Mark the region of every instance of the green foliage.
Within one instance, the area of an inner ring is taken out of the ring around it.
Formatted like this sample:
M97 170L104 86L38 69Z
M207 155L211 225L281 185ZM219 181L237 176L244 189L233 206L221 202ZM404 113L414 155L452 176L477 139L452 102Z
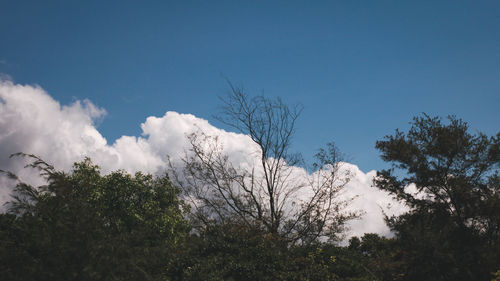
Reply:
M357 261L356 267L357 266L362 268L358 271L364 271L366 280L402 280L402 277L406 269L401 261L401 255L396 239L390 239L369 233L360 238L354 237L350 239L348 248L351 252L352 260Z
M169 266L168 276L175 276L174 280L339 280L362 281L385 280L399 280L397 277L400 271L398 257L394 255L396 242L373 234L368 234L360 239L352 238L350 247L342 247L327 243L315 243L307 245L295 245L291 246L283 239L276 235L269 234L264 230L249 228L242 224L230 223L213 226L198 235L192 235L183 246L181 257Z
M489 280L493 271L500 265L500 195L499 191L500 133L492 138L480 133L470 134L467 123L453 117L449 117L449 124L443 124L439 118L425 115L415 118L408 133L397 131L394 136L388 136L382 141L378 141L376 146L382 153L382 158L403 171L404 176L400 180L394 174L394 170L385 170L379 173L375 182L378 187L391 193L411 207L411 211L399 217L393 217L388 220L390 226L396 232L399 254L404 264L404 280ZM414 184L418 193L408 191L407 184Z
M183 217L182 204L177 197L178 191L170 182L167 176L155 178L138 172L134 177L119 170L103 177L98 167L92 164L89 159L74 165L72 172L68 174L58 171L35 156L30 156L34 161L30 166L38 168L47 181L47 186L33 187L23 183L17 184L15 200L10 204L11 214L0 214L0 274L3 280L156 280L161 279L166 267L173 257L172 252L182 240L188 229Z
M171 266L169 274L178 276L178 280L339 280L337 275L330 269L329 265L332 261L322 256L320 247L313 247L297 246L289 247L287 242L278 236L270 234L265 231L258 229L249 228L244 225L231 223L222 225L212 226L199 235L195 235L190 238L190 243L185 245L183 259L179 259L177 264Z
M440 119L425 115L415 119L408 133L397 132L376 143L383 159L393 164L393 169L381 171L374 181L378 187L389 192L409 206L410 211L400 216L387 218L387 222L396 236L390 239L371 234L351 238L347 247L340 247L330 243L320 243L316 236L304 243L293 243L286 237L270 230L263 224L244 223L237 214L228 214L225 220L217 221L191 232L185 217L188 209L178 197L179 189L172 185L167 176L159 177L138 173L133 176L119 170L102 176L99 168L88 159L74 165L70 173L59 172L36 156L20 154L33 160L28 166L39 170L47 184L36 187L23 183L12 173L4 172L10 179L18 180L13 199L9 204L9 213L0 214L0 279L5 280L352 280L500 280L500 166L500 133L493 137L470 133L466 123L451 116L449 124L443 124ZM337 217L333 224L341 226L346 222ZM408 189L408 184L413 184L417 192Z
M491 280L494 281L500 281L500 270L496 271L494 274L493 272L494 277L495 278Z

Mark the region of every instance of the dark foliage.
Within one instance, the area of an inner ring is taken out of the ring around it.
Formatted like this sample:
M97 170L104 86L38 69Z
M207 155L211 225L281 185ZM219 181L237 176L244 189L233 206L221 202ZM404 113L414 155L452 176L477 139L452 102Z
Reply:
M322 244L303 246L290 246L280 237L261 230L248 228L244 225L238 224L227 224L211 227L199 235L191 236L189 244L184 245L183 259L177 260L177 264L173 264L170 268L169 275L177 276L178 280L370 280L365 279L349 278L363 276L363 270L356 261L350 259L347 248L336 247L332 245L326 246ZM357 263L357 267L351 267Z
M410 211L400 216L386 218L395 235L394 239L371 234L351 238L347 247L312 239L307 243L296 243L260 224L247 224L238 213L190 232L186 206L178 199L179 189L173 186L167 176L159 177L138 173L133 176L120 171L105 175L87 159L75 165L70 173L59 172L36 156L20 154L32 160L28 166L39 170L48 184L36 187L23 183L12 173L3 173L18 182L8 213L0 214L0 280L359 280L500 280L500 202L499 195L500 133L493 137L470 133L467 123L452 117L446 125L439 119L424 115L415 119L408 133L397 132L376 143L383 159L393 164L393 170L381 171L375 181L377 187L389 192L409 206ZM409 189L408 184L413 184L416 190Z
M466 122L449 116L449 124L443 124L439 118L425 115L415 118L408 133L397 131L394 135L377 142L376 146L382 153L382 158L402 170L405 175L400 179L393 175L395 170L386 170L379 173L375 182L378 187L391 193L411 207L411 211L401 216L389 219L389 224L396 233L400 256L404 264L404 280L491 280L492 273L500 267L500 196L499 189L500 133L492 138L480 133L472 135ZM408 190L407 184L415 184L417 193Z
M102 177L98 168L88 160L75 164L71 174L56 171L49 165L34 156L30 156L34 161L31 166L38 168L47 180L47 186L33 187L20 182L16 188L16 198L10 205L11 214L0 214L0 275L2 280L159 280L164 274L164 269L172 258L172 251L182 239L187 230L187 225L182 216L181 203L177 198L178 190L170 184L168 177L154 178L150 175L138 173L134 176L118 171Z

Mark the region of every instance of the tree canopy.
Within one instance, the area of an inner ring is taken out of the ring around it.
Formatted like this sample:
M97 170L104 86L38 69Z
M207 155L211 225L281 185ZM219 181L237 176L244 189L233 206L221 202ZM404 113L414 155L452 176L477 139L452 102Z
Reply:
M385 219L395 235L391 238L368 233L360 237L352 237L346 247L316 238L325 233L323 226L337 235L348 217L342 215L342 204L329 205L343 185L335 185L335 169L324 169L315 175L325 176L326 185L316 185L318 198L297 206L296 217L286 220L279 208L287 188L300 188L280 179L288 172L288 167L270 157L260 157L261 169L268 169L268 176L259 177L247 171L237 170L220 150L209 150L197 140L212 139L208 135L191 135L193 154L184 159L187 185L175 187L167 175L156 176L140 173L131 175L123 171L115 171L105 175L88 159L75 163L70 172L58 171L37 156L18 153L29 160L27 167L37 169L46 182L40 186L32 186L23 182L12 173L1 171L16 181L12 199L8 204L9 212L0 214L0 277L4 280L499 280L500 272L500 134L489 136L478 132L472 133L467 123L452 116L445 123L441 118L424 115L415 118L407 132L397 131L376 143L383 159L392 164L392 169L379 171L373 183L408 205L409 212ZM216 213L205 215L199 205L192 210L179 198L187 198L188 192L202 203L201 207ZM334 163L335 149L331 147L318 153L319 163ZM207 187L218 196L201 198L196 187ZM262 100L249 101L240 96L240 101L247 110L259 104ZM273 219L270 198L278 202ZM283 110L277 101L274 110ZM199 186L193 185L193 181L201 181ZM243 190L236 194L235 186ZM258 133L253 141L258 144ZM203 227L191 228L201 223ZM259 187L261 193L253 193Z
M395 134L377 142L376 146L382 153L382 159L393 164L393 169L380 171L374 182L378 187L391 193L411 207L411 211L401 216L389 218L389 224L396 233L407 266L405 270L408 277L404 280L422 280L431 277L437 280L488 280L500 264L500 183L499 179L500 165L500 134L489 137L482 133L471 133L467 123L452 116L448 118L449 124L444 124L440 118L423 115L414 119L407 134L396 129ZM402 170L399 177L394 175L394 168Z
M172 258L172 251L182 240L188 229L188 225L183 216L183 205L177 196L179 190L171 184L168 176L156 177L146 174L138 173L132 176L122 171L113 172L107 175L101 175L99 167L87 159L74 165L70 173L58 171L44 161L33 155L24 155L33 160L29 166L39 169L47 181L46 185L34 187L19 181L14 192L14 199L10 204L10 214L0 214L0 275L5 280L159 280L163 275L166 267Z

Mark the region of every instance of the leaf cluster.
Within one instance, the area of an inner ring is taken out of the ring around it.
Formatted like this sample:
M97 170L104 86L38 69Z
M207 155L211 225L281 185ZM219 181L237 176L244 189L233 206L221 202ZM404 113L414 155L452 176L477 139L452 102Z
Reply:
M379 172L374 182L378 188L389 192L404 202L411 208L409 212L398 217L388 218L388 224L396 234L401 256L406 266L406 276L404 280L423 280L431 277L435 280L489 280L493 271L500 267L500 186L499 182L500 164L500 134L489 137L481 133L471 134L468 124L460 119L450 116L446 125L439 117L431 117L425 114L414 119L407 134L396 129L395 134L377 142L376 146L382 153L381 158L393 165L393 169ZM399 173L394 171L399 168Z
M150 175L137 173L134 177L119 170L103 177L98 167L88 159L75 164L72 171L68 174L58 171L37 157L25 155L33 160L28 166L38 168L47 181L46 185L36 187L20 182L16 185L14 199L10 205L10 214L1 214L0 249L0 274L7 280L158 280L164 273L164 268L171 258L171 252L182 240L189 227L183 217L182 203L177 196L179 190L172 186L167 176L154 178Z

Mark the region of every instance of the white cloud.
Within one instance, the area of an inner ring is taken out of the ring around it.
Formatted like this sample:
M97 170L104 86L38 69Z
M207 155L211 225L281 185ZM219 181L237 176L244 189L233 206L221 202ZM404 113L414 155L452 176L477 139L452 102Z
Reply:
M376 171L371 171L367 173L363 173L357 166L346 163L344 169L348 169L351 175L349 183L345 187L347 197L358 196L349 207L353 210L361 210L365 212L361 220L356 220L349 223L351 230L349 234L353 236L360 236L364 233L377 233L386 236L391 236L390 229L385 225L383 213L389 216L400 214L407 211L407 207L393 199L385 192L384 192L371 185L376 174Z
M132 172L140 171L156 173L166 169L168 154L177 164L182 152L190 146L185 135L201 130L209 135L218 135L225 151L237 165L251 165L256 148L248 136L224 131L211 125L207 121L190 114L181 114L170 111L161 117L148 117L141 127L143 134L139 136L123 136L110 145L96 128L95 122L105 116L106 111L88 100L78 101L63 107L39 86L19 85L7 80L0 80L0 169L12 171L28 181L36 181L32 174L23 168L22 161L9 159L9 155L20 151L37 155L59 169L69 170L75 161L80 161L87 155L106 172L122 169ZM358 235L367 232L372 232L388 235L389 231L383 220L382 210L389 214L402 212L404 207L395 202L385 193L371 186L375 171L364 173L354 165L346 163L342 168L348 170L352 177L346 188L345 197L356 195L360 196L349 206L354 210L363 210L365 214L362 219L351 223L351 234ZM8 200L10 191L6 179L0 179L0 205ZM388 209L387 204L392 204L392 208Z

